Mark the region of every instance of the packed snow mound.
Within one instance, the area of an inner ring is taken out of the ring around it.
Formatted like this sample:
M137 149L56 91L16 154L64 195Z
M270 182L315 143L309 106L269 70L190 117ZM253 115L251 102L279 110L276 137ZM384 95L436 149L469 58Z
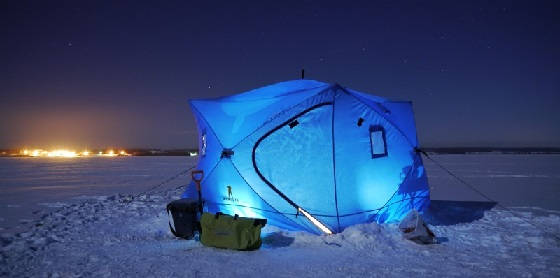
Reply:
M176 239L169 231L165 204L181 195L182 188L137 196L117 195L89 199L83 203L64 206L55 212L45 213L38 222L31 222L26 232L15 234L1 234L0 276L16 277L39 276L55 277L82 276L109 277L119 276L194 277L262 277L264 273L268 277L349 277L442 275L459 277L470 276L526 276L557 277L560 272L560 247L556 239L524 221L528 220L552 234L560 234L560 217L558 212L527 209L517 211L523 220L506 211L487 209L476 218L463 223L451 223L438 214L427 215L427 221L437 237L438 244L420 245L403 238L397 224L363 224L352 226L337 234L319 236L303 232L291 232L267 225L263 230L263 245L259 251L244 252L203 247L198 241Z

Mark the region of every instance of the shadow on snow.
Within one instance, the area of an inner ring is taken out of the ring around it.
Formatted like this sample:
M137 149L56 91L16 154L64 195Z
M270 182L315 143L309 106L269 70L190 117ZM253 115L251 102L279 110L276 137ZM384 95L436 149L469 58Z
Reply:
M431 201L429 207L424 211L423 216L426 222L431 225L438 226L447 226L462 223L470 223L484 217L484 212L490 210L497 204L493 202L467 201L432 200Z

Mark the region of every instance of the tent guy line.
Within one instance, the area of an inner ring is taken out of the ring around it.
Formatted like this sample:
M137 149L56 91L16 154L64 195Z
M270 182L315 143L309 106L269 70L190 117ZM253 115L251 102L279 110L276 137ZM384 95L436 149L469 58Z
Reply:
M418 149L424 156L435 164L441 169L443 170L462 184L473 191L489 201L495 203L499 207L510 213L515 217L532 226L544 233L550 236L560 243L560 237L555 234L550 232L545 228L538 225L524 218L514 211L495 200L491 198L477 189L472 185L468 183L464 180L432 158L424 151L420 149Z

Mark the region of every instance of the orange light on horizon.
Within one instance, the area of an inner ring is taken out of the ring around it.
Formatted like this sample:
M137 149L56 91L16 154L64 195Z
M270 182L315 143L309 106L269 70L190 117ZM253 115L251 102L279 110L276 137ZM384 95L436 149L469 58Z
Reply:
M75 157L79 155L74 151L71 151L63 149L60 149L48 152L47 151L47 156L50 157Z
M48 151L41 149L21 149L18 154L22 156L35 157L62 157L66 158L81 157L90 157L93 153L87 150L80 152L76 152L75 150L63 149L57 149ZM111 149L104 153L101 151L97 152L98 156L112 157L117 156L131 156L124 150L120 150L118 153Z

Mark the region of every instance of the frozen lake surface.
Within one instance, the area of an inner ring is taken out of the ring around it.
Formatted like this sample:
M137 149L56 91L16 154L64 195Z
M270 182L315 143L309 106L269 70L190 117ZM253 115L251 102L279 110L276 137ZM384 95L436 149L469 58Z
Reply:
M94 198L116 194L137 194L155 185L175 174L196 164L196 157L130 157L94 158L0 158L0 230L9 231L18 231L29 222L37 218L40 211L50 211L69 203L77 203L89 198ZM433 159L437 161L490 197L508 207L538 207L543 209L560 210L560 155L527 155L481 154L479 155L432 155ZM454 179L429 160L424 159L431 189L432 199L439 200L487 201ZM188 183L190 177L184 176L168 184L167 188Z
M469 155L431 155L433 159L489 197L508 207L539 207L545 209L560 210L560 159L560 155L552 154L532 155L510 154L471 154ZM428 159L424 158L424 162L427 172L431 189L431 198L437 200L454 200L487 201L463 185Z
M556 202L559 198L559 177L557 173L560 157L556 155L433 155L435 159L491 197L515 209L515 215L483 200L455 181L429 161L425 161L434 200L423 216L438 238L438 244L419 245L402 238L396 224L363 224L350 227L332 236L318 236L302 232L285 231L269 225L263 229L263 246L258 251L242 252L203 247L198 241L177 240L169 233L165 204L178 198L184 189L180 186L188 182L187 174L161 187L133 197L194 164L195 159L184 157L136 157L90 160L0 159L0 183L3 226L16 223L21 231L16 233L12 228L0 232L0 277L229 277L316 277L404 277L408 276L485 277L557 277L560 272L560 215ZM41 209L33 214L31 208ZM23 217L29 221L15 221Z
M129 194L137 194L157 184L171 176L195 164L197 158L191 157L168 157L110 157L74 158L46 158L40 157L0 158L0 230L21 230L20 225L37 218L38 210L52 211L68 203L77 203L89 198L94 198L118 193ZM172 182L170 186L180 183L185 184L191 181L185 176Z

